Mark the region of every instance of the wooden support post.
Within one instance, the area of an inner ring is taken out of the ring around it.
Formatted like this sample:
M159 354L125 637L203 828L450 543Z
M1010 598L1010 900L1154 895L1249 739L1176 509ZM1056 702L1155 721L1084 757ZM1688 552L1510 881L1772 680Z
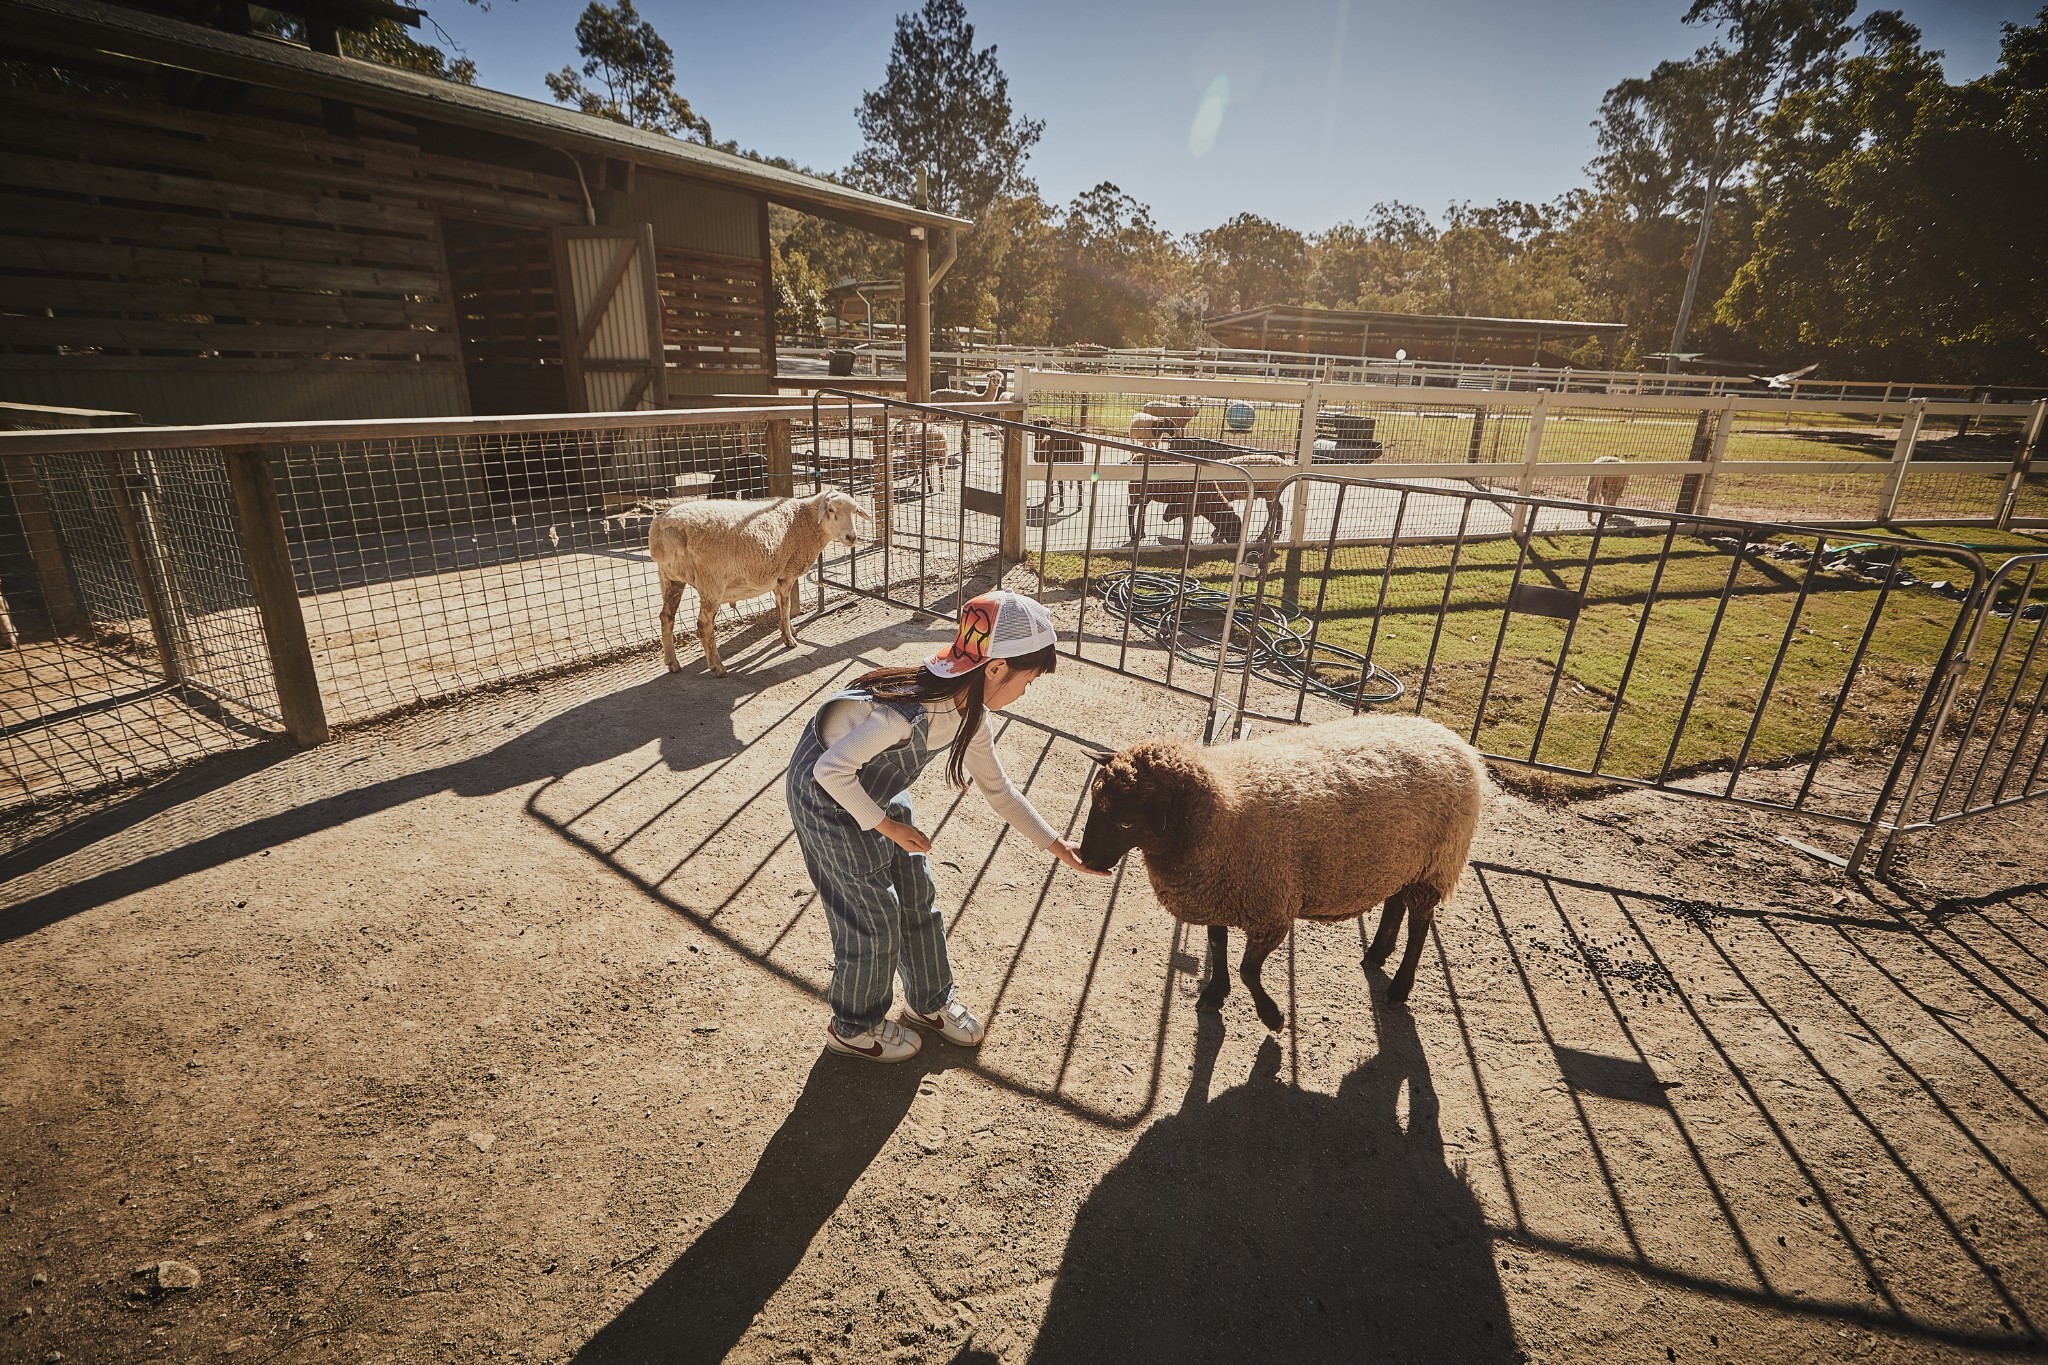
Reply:
M1886 525L1893 520L1924 414L1927 399L1917 398L1912 401L1912 409L1903 421L1883 487L1876 518L1877 524Z
M1716 409L1703 407L1698 415L1687 458L1688 463L1705 466L1716 444L1715 421ZM1676 515L1692 515L1700 512L1700 496L1706 476L1704 472L1691 472L1683 476L1675 507Z
M2040 399L2033 404L2031 414L2024 426L2012 468L2008 474L1995 526L2001 530L2008 530L2026 480L2031 468L2033 453L2041 438L2044 426L2044 419L2048 419L2048 399Z
M929 279L929 244L926 229L920 226L911 229L914 235L904 245L904 313L906 380L906 401L917 403L930 402L931 344L931 321Z
M1736 399L1732 396L1724 399L1715 423L1713 439L1706 460L1706 469L1699 482L1693 513L1700 515L1710 515L1714 504L1718 472L1734 429Z
M1518 494L1525 498L1532 494L1536 471L1540 456L1547 413L1548 392L1540 390L1535 393L1529 417L1529 429L1525 445L1523 466L1518 485ZM1517 503L1511 516L1512 534L1519 539L1532 529L1528 506ZM1475 417L1475 431L1483 420L1484 408L1478 410L1481 416Z
M1003 432L1001 491L1002 509L999 554L1005 564L1021 562L1025 553L1025 509L1027 501L1024 473L1025 455L1024 432L1005 426ZM1022 410L1014 414L1003 414L1022 421Z
M1468 463L1480 463L1482 458L1484 437L1490 410L1484 404L1474 408L1468 447Z
M16 512L34 565L52 635L60 637L78 633L87 622L73 589L55 523L33 459L25 457L3 461Z
M155 547L146 543L134 500L131 473L123 456L110 454L103 457L115 509L163 674L170 682L183 682L185 673L168 601L168 587L161 575Z
M765 453L767 490L769 497L791 497L795 494L792 449L792 424L788 418L770 419L766 426Z
M1320 410L1320 398L1317 384L1310 380L1300 405L1300 422L1295 465L1300 473L1307 474L1313 469L1316 428ZM1298 548L1304 544L1305 523L1308 506L1308 483L1299 481L1295 486L1290 516L1289 545ZM1185 523L1192 537L1192 521ZM1333 527L1332 536L1338 535L1341 529ZM1245 512L1248 518L1251 509L1248 505Z
M328 737L328 725L312 657L267 446L241 446L224 451L229 482L234 495L241 542L270 657L282 716L293 739L302 745L322 744Z

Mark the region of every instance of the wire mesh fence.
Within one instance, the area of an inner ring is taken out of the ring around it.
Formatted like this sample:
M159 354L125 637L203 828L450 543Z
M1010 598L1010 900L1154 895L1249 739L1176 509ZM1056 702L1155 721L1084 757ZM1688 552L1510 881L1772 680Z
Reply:
M1698 792L1873 827L1982 573L1969 551L1773 524L1855 506L1854 524L1927 515L2007 521L2048 504L2044 480L2023 459L2043 412L1903 404L1859 415L1686 399L1270 385L1246 398L1234 381L1184 380L1132 389L1128 378L1059 376L1060 388L1027 385L1025 413L996 404L939 409L826 390L804 408L366 423L0 438L0 621L12 643L0 651L0 810L107 786L298 726L279 611L303 628L304 684L326 718L345 724L654 644L661 597L645 543L652 515L671 500L847 488L875 511L868 542L825 555L820 582L944 616L1002 580L1041 590L1080 658L1212 700L1212 723L1242 686L1241 710L1293 719L1365 706L1409 705L1457 724L1494 756L1563 774ZM1984 731L2023 755L1992 796L1940 797L1945 750L1916 791L1931 823L2038 791L2040 648L2031 636L1978 689L2008 685L2017 725ZM276 569L252 543L251 516L276 523ZM1797 505L1806 515L1727 517L1724 511Z
M279 528L281 601L303 629L305 682L324 721L349 723L654 644L660 596L646 543L653 512L677 500L789 492L792 415L698 412L607 419L549 418L201 429L220 444L158 445L164 433L56 433L23 451L24 434L0 460L0 614L9 635L0 650L0 843L15 847L88 798L232 747L298 731L279 695L291 645L271 639L247 549L251 529L233 483L237 458L261 470L254 508Z
M650 644L660 597L646 549L653 511L678 498L764 496L769 490L766 423L735 420L690 426L516 431L285 444L277 451L278 489L315 668L331 719L345 723Z
M1314 469L1451 488L1487 489L1665 513L1848 527L1910 522L2025 526L2048 511L2029 463L2048 405L1873 400L1860 406L1727 396L1582 395L1535 390L1429 390L1316 383L1185 380L1025 371L1018 380L1029 418L1074 432L1132 439L1257 464L1260 456L1283 459L1303 473ZM1339 533L1360 540L1384 534L1384 504L1366 501ZM1302 523L1287 530L1289 543L1314 543L1329 528ZM1048 549L1070 548L1079 537L1070 529L1047 536ZM1033 479L1058 478L1034 463Z
M802 468L812 487L835 486L868 500L874 515L871 539L857 548L828 547L820 569L822 581L954 619L962 602L1000 580L1007 448L1019 448L1015 425L984 415L957 413L827 389L814 396L812 422L798 434Z
M263 735L277 726L277 701L222 460L217 450L177 448L109 453L56 453L7 460L0 509L0 586L9 604L11 647L0 653L0 812L127 783Z

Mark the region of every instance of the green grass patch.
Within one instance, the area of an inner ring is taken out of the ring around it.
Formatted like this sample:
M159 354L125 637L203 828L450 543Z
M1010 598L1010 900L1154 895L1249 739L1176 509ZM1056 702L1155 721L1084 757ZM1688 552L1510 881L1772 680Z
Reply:
M1333 688L1356 688L1358 666L1323 656L1322 645L1363 653L1402 682L1408 694L1388 709L1420 711L1468 734L1483 711L1476 742L1489 753L1603 775L1643 779L1727 769L1743 753L1745 767L1888 750L1901 741L1963 605L1924 587L1892 589L1856 575L1816 570L1802 602L1807 564L1733 553L1710 540L1679 539L1659 574L1660 534L1605 538L1589 573L1590 534L1532 537L1526 555L1512 538L1466 543L1453 566L1449 543L1409 544L1339 548L1326 562L1320 549L1281 555L1268 575L1267 597L1284 596L1309 613L1322 602L1314 674ZM1583 593L1576 624L1504 608L1518 581ZM1973 532L1988 562L2044 548L2038 537ZM1228 585L1231 564L1208 547L1196 547L1191 577L1214 588ZM1968 581L1949 559L1908 553L1903 569L1916 578ZM1043 564L1048 585L1078 586L1081 557L1055 553ZM1140 567L1179 572L1178 550L1142 553ZM1095 558L1097 577L1130 563L1128 555ZM1760 714L1758 704L1775 665L1777 674ZM1924 528L1907 539L1939 540Z

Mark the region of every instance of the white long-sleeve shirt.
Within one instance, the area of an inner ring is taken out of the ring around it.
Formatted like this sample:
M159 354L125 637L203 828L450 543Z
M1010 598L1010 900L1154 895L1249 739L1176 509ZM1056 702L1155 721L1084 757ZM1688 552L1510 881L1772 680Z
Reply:
M886 817L883 808L859 785L858 772L867 761L912 736L912 724L894 707L863 698L845 698L828 704L820 720L820 740L828 747L812 768L816 781L853 816L861 829L873 829ZM1059 835L1011 784L993 748L990 718L985 712L984 721L967 746L962 768L997 814L1037 849L1047 849ZM922 703L927 714L927 749L936 756L949 747L960 726L960 712L949 702Z

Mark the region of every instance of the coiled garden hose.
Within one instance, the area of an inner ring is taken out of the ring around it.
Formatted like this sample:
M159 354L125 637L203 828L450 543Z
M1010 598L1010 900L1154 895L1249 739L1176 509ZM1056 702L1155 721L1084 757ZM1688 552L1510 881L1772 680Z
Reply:
M1358 704L1384 704L1401 698L1405 688L1397 678L1356 652L1317 639L1310 659L1311 620L1295 603L1282 596L1259 603L1254 593L1242 590L1236 594L1230 642L1223 641L1223 618L1232 605L1230 593L1178 574L1117 569L1096 579L1095 589L1109 610L1148 630L1182 660L1204 667L1215 667L1220 655L1229 669L1243 668L1249 653L1251 672L1265 681L1339 701ZM1317 677L1310 664L1347 664L1364 672L1364 682L1332 683Z

